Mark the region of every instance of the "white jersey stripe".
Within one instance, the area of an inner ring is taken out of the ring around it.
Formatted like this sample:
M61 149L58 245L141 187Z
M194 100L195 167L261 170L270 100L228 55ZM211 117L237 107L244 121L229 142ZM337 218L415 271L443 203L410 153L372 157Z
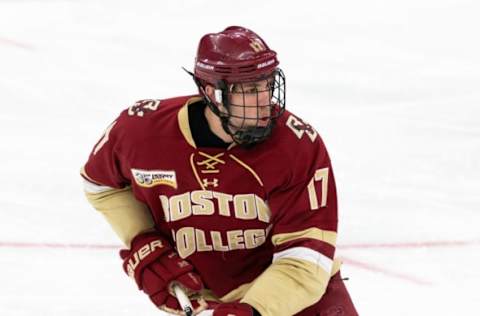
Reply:
M100 193L111 190L114 190L114 188L107 186L103 186L95 184L85 179L83 179L84 190L89 193Z
M303 247L294 247L275 253L273 257L273 262L280 259L287 258L291 258L305 260L313 263L320 267L328 273L330 273L332 268L333 262L331 259L319 252L309 248Z

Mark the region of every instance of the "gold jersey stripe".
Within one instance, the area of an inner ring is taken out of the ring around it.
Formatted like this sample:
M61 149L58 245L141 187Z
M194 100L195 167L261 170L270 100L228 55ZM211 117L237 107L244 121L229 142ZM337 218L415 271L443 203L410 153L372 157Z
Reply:
M212 290L206 289L202 290L201 294L205 299L210 301L227 302L231 302L239 300L243 298L248 290L251 288L255 281L249 283L245 283L236 288L220 298L219 298L210 291ZM332 276L337 273L340 269L342 263L339 259L335 258L333 261L332 269L329 276Z
M336 243L337 233L333 231L324 230L314 227L303 230L294 232L286 233L276 234L272 236L272 241L273 245L277 246L290 241L303 238L307 238L319 240L327 243L335 247Z
M290 316L295 314L307 307L315 303L321 298L325 291L330 277L330 273L328 273L311 262L299 259L285 258L277 261L267 268L254 282L241 301L250 305L257 309L262 316Z
M195 166L194 159L194 153L192 153L190 157L190 161L191 167L197 181L202 189L203 190L205 190L205 187L202 182L199 176Z
M251 173L262 187L264 186L263 183L260 178L254 170L249 166L238 158L231 154L229 154L230 157L246 169Z
M220 298L221 302L232 302L237 301L243 298L245 294L250 288L253 284L253 282L249 282L251 283L246 283L241 285Z
M125 246L130 247L131 240L140 233L150 230L154 227L154 223L150 211L146 205L136 200L130 187L120 189L114 189L98 193L91 193L85 192L87 198L91 205L103 215L124 244Z
M188 144L195 148L197 148L196 147L190 128L188 114L188 107L189 105L199 101L202 100L202 97L193 97L188 100L187 101L184 106L180 109L177 116L179 125L181 132L183 135Z

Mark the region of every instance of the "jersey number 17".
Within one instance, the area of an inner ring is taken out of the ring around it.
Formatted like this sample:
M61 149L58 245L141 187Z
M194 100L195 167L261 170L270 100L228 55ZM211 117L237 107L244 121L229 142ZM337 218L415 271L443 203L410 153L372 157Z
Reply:
M325 168L317 169L314 176L309 183L307 187L309 196L310 206L312 210L316 210L320 207L324 207L327 205L328 185L328 172L329 168L327 167ZM318 200L317 193L315 187L315 181L321 181L321 197L320 206Z

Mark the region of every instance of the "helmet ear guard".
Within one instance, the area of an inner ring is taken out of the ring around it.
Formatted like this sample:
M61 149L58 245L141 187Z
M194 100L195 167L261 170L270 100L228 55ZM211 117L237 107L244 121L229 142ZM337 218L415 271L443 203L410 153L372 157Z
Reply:
M210 102L212 102L211 98L208 95L205 90L205 84L207 83L202 83L202 80L196 76L195 75L195 74L183 67L182 68L183 70L192 77L199 90L200 94ZM225 93L222 88L216 87L215 86L214 93L215 101L218 103L223 103ZM218 86L226 86L225 82L224 84L219 82Z
M215 101L218 103L223 103L223 91L219 89L215 89L214 91L215 95Z

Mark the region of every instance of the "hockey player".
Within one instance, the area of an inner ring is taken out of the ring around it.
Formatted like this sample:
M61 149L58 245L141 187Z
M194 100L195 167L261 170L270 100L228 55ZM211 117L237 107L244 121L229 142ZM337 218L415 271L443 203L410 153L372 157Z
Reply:
M125 271L159 308L171 314L184 315L171 287L178 284L191 299L196 314L207 308L213 310L213 316L357 315L339 272L339 262L334 258L337 233L337 202L335 182L329 157L323 141L313 127L285 109L285 76L278 66L277 54L255 33L245 28L233 26L221 32L203 36L200 41L192 75L200 94L160 100L142 100L125 110L107 129L92 151L82 171L88 201L102 213L126 246L120 253Z

